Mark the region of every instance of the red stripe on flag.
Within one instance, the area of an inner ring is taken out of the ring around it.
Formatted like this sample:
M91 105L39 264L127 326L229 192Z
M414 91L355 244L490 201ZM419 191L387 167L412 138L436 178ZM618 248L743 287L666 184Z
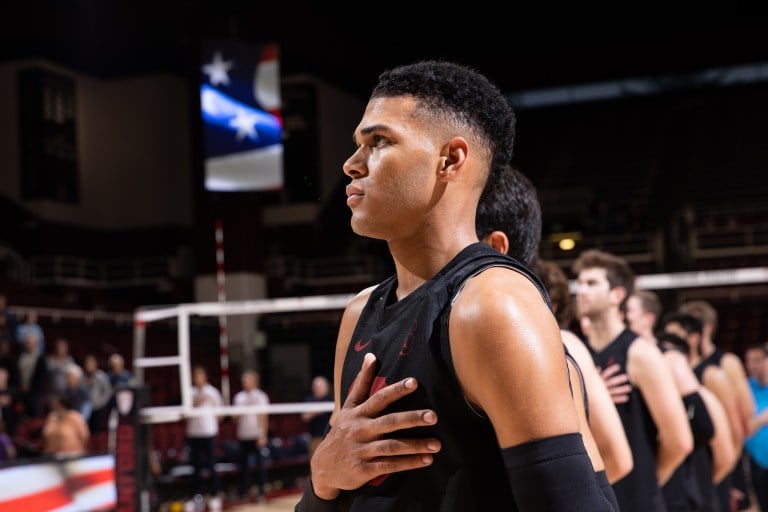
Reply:
M24 512L50 510L64 506L72 502L73 495L89 487L114 481L114 470L110 468L91 472L70 477L61 484L45 490L0 502L3 512Z

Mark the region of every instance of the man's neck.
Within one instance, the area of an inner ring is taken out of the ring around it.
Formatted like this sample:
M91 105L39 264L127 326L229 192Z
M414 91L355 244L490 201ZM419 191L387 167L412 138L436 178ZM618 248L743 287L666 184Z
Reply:
M591 317L590 319L591 323L590 327L589 342L590 346L596 351L600 351L612 343L626 327L621 317L620 313L616 310L609 310L601 316Z

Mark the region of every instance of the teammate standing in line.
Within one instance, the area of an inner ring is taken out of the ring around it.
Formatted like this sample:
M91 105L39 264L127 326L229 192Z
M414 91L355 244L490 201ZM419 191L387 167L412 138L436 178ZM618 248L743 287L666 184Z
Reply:
M701 321L703 328L700 351L694 363L698 373L713 373L706 370L707 366L715 365L721 368L727 378L728 384L720 385L713 389L725 407L730 421L734 444L742 455L730 474L720 483L719 490L723 504L736 502L738 511L747 509L751 506L749 493L750 485L744 466L743 444L748 434L750 421L755 416L755 403L749 387L745 368L741 360L736 354L720 349L714 341L718 320L717 310L708 302L703 300L692 300L682 304L679 308L679 312L693 315ZM706 379L711 383L713 379ZM705 386L710 387L706 381Z
M585 395L578 412L586 414L582 419L582 434L594 468L599 473L604 472L606 481L611 484L627 475L632 467L632 455L620 418L606 386L593 361L590 353L583 341L567 328L571 319L571 300L568 280L563 270L556 263L538 258L538 248L541 236L541 211L535 187L525 175L509 165L494 181L486 186L478 206L476 221L476 230L479 238L501 252L514 258L533 270L547 289L566 349L577 365L571 374L573 390L578 390L583 386ZM615 501L615 495L611 489L606 491Z
M625 259L594 248L582 252L573 263L573 271L577 276L577 297L579 313L589 318L590 326L588 341L596 364L600 369L619 363L622 373L626 373L632 385L628 401L616 405L632 450L634 466L629 475L614 484L621 512L665 511L666 507L661 488L693 449L693 439L686 412L672 376L667 368L661 351L654 341L639 336L627 328L624 321L625 304L634 287L634 274Z

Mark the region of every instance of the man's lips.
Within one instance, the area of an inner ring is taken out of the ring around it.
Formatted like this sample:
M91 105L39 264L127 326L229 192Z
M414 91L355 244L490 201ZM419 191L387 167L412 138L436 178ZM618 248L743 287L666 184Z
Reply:
M354 186L350 184L346 186L347 201L347 205L352 206L360 202L364 194L361 188Z

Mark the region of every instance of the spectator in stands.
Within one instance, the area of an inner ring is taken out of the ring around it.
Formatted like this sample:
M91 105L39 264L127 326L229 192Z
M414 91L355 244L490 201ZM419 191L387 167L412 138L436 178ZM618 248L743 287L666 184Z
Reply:
M4 420L5 429L9 435L13 436L15 432L17 421L17 414L16 407L18 403L18 394L16 388L10 384L9 373L6 368L0 367L0 419Z
M749 380L757 379L762 369L763 363L768 354L768 344L762 343L757 343L747 347L745 351L744 360L745 369Z
M18 358L17 365L19 376L19 396L23 406L25 416L35 418L44 416L44 410L46 394L48 387L48 372L45 358L38 350L38 338L32 331L28 331L23 341L22 351Z
M302 414L302 418L308 425L308 430L310 435L309 452L310 458L323 437L331 416L331 410L324 412L306 412ZM329 381L325 376L315 376L312 381L311 388L311 394L306 397L305 402L311 403L318 402L333 402L334 399Z
M263 502L267 475L264 458L262 452L268 444L268 421L269 417L267 413L252 413L237 416L237 437L239 445L239 469L240 473L239 492L241 498L247 498L250 488L252 472L250 462L251 454L253 454L259 471L259 484L258 501ZM234 406L262 405L267 406L270 402L268 395L260 387L260 376L255 370L245 370L241 376L242 390L235 394L233 401Z
M12 342L13 336L12 315L8 312L7 305L7 301L5 295L0 294L0 344L4 341Z
M38 316L35 310L30 309L26 314L24 322L17 325L14 333L16 341L23 344L30 334L35 337L36 347L39 353L45 354L45 339L44 332L38 321Z
M12 343L7 339L0 339L0 368L6 369L8 373L8 381L10 386L17 388L19 383L18 380L18 370L17 363L18 355L14 350Z
M48 370L49 388L50 392L60 394L64 392L67 387L67 381L66 372L68 367L75 362L73 358L70 354L69 341L65 338L57 338L54 345L54 352L46 357L46 361Z
M107 415L115 406L115 393L120 387L129 385L132 379L132 375L130 371L125 368L125 362L123 356L117 353L114 353L109 357L108 362L109 367L107 373L113 392L112 396L107 407Z
M109 357L108 363L109 363L108 375L110 383L114 389L121 384L129 384L132 378L131 372L125 368L125 362L122 355L115 353Z
M50 403L51 409L46 418L43 428L43 438L44 442L43 453L47 454L67 456L75 456L84 455L87 451L88 441L90 436L86 422L80 413L72 407L67 398L61 395L52 395Z
M113 392L109 377L106 372L99 368L97 358L92 354L87 354L84 359L84 383L91 402L92 410L88 423L91 433L100 432L105 430L108 411L107 407Z
M83 377L83 372L80 366L73 362L68 364L65 370L65 376L66 386L62 393L68 400L71 405L71 408L77 410L82 415L84 420L88 422L91 416L92 406L87 388L86 389Z
M196 415L188 418L186 424L186 440L189 451L191 463L194 469L194 490L202 495L207 486L211 496L208 505L210 510L221 510L220 487L220 478L215 470L216 454L216 441L219 429L219 419L214 413L202 415ZM208 382L207 370L202 365L195 365L192 374L193 387L192 392L192 405L196 408L205 408L218 407L223 405L222 393ZM209 473L208 481L210 485L205 485L203 475L204 470Z
M5 422L0 417L0 464L16 458L17 452L11 437L6 430Z

